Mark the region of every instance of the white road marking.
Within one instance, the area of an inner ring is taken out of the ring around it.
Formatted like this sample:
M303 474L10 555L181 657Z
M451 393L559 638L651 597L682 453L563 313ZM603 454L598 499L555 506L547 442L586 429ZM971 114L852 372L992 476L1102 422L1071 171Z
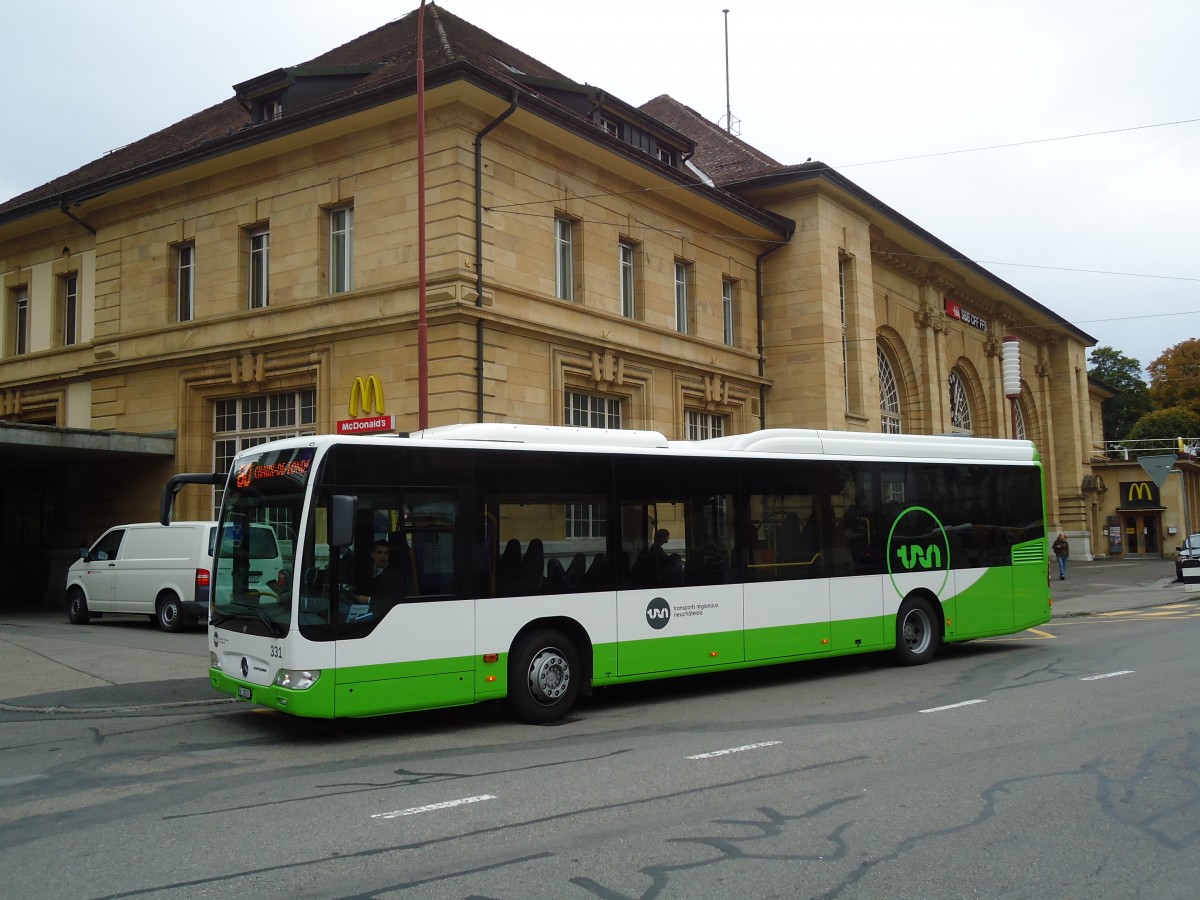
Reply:
M929 713L950 710L977 704L986 703L985 699L975 699L954 704L920 710L921 713Z
M767 741L726 749L689 756L686 759L693 760L699 760L713 758L735 753L781 744L781 741Z
M1118 676L1130 674L1134 674L1134 670L1123 670L1114 672L1097 675L1089 676L1081 678L1082 681L1095 681Z
M479 795L479 796L464 798L400 810L382 813L372 814L370 818L390 819L467 805L492 799L496 799L494 795Z

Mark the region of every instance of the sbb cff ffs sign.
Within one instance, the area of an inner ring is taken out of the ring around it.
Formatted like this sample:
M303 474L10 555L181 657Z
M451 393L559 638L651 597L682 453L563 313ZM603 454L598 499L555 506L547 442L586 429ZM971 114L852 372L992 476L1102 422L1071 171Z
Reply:
M390 432L395 430L395 417L384 413L384 402L381 384L377 376L372 374L366 377L356 376L353 383L350 397L349 410L350 419L336 422L338 434L345 435Z

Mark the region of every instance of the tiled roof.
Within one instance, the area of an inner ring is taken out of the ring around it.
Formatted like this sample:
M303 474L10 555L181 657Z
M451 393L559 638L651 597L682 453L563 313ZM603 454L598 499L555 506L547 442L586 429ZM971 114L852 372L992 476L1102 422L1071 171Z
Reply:
M696 151L691 161L718 185L780 169L782 164L705 118L693 109L666 95L660 95L642 105L640 109L696 142Z
M170 165L172 161L223 152L258 136L288 129L306 109L289 106L285 119L252 127L251 115L235 96L151 135L109 153L65 175L0 204L0 219L44 208L71 194L81 197L100 192L115 181L140 178L153 172L158 165ZM569 78L437 5L426 5L424 28L425 65L427 74L450 64L466 62L496 79L518 86L525 76L570 84ZM417 10L299 65L294 69L341 66L375 66L373 71L353 79L347 86L310 104L310 112L334 105L352 105L355 98L397 86L415 77Z

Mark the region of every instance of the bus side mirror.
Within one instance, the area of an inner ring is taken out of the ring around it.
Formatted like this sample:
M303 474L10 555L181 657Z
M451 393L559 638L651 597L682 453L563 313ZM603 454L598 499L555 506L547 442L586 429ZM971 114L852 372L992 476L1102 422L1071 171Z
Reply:
M351 546L354 541L354 530L356 515L357 497L352 495L335 495L330 498L329 519L329 543L331 547L340 549Z

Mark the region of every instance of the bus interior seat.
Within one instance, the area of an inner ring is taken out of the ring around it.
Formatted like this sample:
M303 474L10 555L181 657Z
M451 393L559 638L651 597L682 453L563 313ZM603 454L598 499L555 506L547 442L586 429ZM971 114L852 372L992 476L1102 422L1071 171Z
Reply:
M567 572L558 558L552 557L547 561L545 583L547 591L555 593L569 592L574 588L567 576Z
M585 574L582 587L586 590L599 590L609 587L608 561L605 553L601 552L594 557Z
M521 546L519 540L512 538L506 543L505 548L497 563L496 572L496 593L502 597L516 593L520 580L521 564Z
M577 586L581 585L586 574L587 570L587 563L586 556L581 552L575 554L566 570L566 577L569 583L573 586Z
M541 593L544 576L544 553L543 542L539 537L530 540L521 563L520 578L520 592L530 594Z

